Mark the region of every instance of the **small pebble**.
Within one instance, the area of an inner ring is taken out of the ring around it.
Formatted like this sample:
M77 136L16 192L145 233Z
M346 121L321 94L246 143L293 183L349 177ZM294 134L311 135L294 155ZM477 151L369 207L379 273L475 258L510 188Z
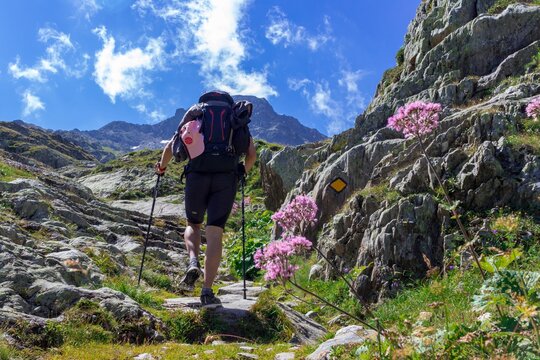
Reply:
M237 353L237 355L239 358L240 359L255 360L259 359L259 356L254 354L248 353Z
M154 358L151 354L147 353L143 353L133 358L135 360L154 360Z
M240 346L239 349L243 351L251 353L254 352L255 348L247 346Z
M291 352L283 352L285 353L280 353L276 354L274 360L294 360L295 358L295 354Z

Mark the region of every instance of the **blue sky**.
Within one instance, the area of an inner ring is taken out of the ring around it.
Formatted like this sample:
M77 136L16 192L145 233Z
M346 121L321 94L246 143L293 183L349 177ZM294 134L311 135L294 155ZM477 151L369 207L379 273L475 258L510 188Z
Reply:
M355 118L369 102L384 70L395 65L395 54L402 44L407 27L414 15L419 0L342 0L338 1L274 0L21 0L2 2L0 19L0 121L20 119L51 129L95 129L117 119L137 123L154 123L173 115L177 107L190 107L203 91L215 88L225 89L232 93L266 97L278 113L295 116L306 125L331 135L351 127Z

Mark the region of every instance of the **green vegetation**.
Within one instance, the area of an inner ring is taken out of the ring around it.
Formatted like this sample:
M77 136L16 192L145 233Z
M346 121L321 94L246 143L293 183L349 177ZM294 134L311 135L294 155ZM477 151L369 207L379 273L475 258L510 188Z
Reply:
M0 158L0 181L8 182L14 180L18 178L36 178L33 174L25 170L14 167L4 162Z
M540 48L539 48L537 53L532 57L531 62L529 62L526 66L526 70L532 72L536 72L540 71ZM540 0L539 3L540 5Z
M497 0L493 6L488 10L488 13L493 15L501 13L509 6L516 3L520 3L534 5L540 5L540 1L538 0Z
M158 309L162 309L163 299L157 296L153 292L147 291L137 286L135 282L129 278L124 276L118 276L120 277L111 278L107 279L104 283L104 285L110 288L121 292L127 295L134 300L140 304L151 308Z
M273 224L271 217L273 213L267 210L251 210L249 205L246 214L246 274L249 279L255 279L260 272L254 266L253 256L256 250L267 244L270 240L270 234ZM241 220L241 209L240 206L229 222L232 230L228 235L224 245L227 253L226 261L231 273L239 277L242 276L242 243Z
M396 57L396 62L398 66L402 66L404 64L405 60L404 49L405 51L404 47L401 47L396 54L395 59Z
M509 145L517 149L524 148L529 151L536 155L540 155L540 122L532 120L524 120L517 124L519 125L517 131L511 131L507 137L507 141Z
M172 281L168 275L157 273L151 270L144 270L142 274L142 278L148 285L160 288L166 290L172 290L173 286Z
M4 343L0 343L0 360L10 360L14 357L13 352L8 346L3 344Z
M366 187L359 191L358 194L364 197L372 196L375 197L376 201L381 202L386 200L390 203L395 203L401 196L399 192L395 190L390 189L388 184L384 182L377 185L371 186Z
M257 151L257 159L254 166L253 170L248 175L246 184L245 193L251 197L253 201L258 203L262 203L264 198L264 192L262 188L262 183L259 170L260 162L260 154L264 149L268 149L272 151L278 151L284 148L283 146L278 144L269 143L265 141L257 139L255 140L255 144Z
M386 70L383 75L381 82L378 89L378 94L381 94L385 92L386 88L387 88L391 85L397 82L401 79L401 72L402 74L404 68L403 64L390 69Z
M100 251L96 254L91 248L84 249L84 253L90 257L94 263L100 270L104 274L108 276L116 276L120 274L120 270L116 262L112 259L110 255L104 251Z
M217 346L209 344L199 345L181 344L173 342L158 344L146 344L139 346L134 346L127 344L111 344L89 343L86 347L65 346L44 357L44 360L130 360L139 354L148 353L154 357L163 360L195 359L204 360L229 359L238 359L237 354L239 350L238 344L228 344ZM278 344L258 345L248 344L255 347L254 354L258 356L260 360L273 360L276 354L289 351L291 344ZM295 352L298 359L302 359L315 349L312 345L301 348Z

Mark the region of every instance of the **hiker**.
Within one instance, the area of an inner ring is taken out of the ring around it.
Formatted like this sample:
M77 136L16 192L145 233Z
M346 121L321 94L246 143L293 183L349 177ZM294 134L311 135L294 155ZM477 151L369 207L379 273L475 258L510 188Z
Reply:
M200 297L202 307L209 308L221 306L221 301L213 294L212 287L222 256L222 240L224 228L231 211L236 195L238 181L245 181L245 177L254 165L256 158L256 149L247 125L252 112L252 104L245 101L235 102L227 92L214 91L201 95L198 103L190 108L184 116L175 135L165 147L160 161L155 165L157 175L163 175L170 160L174 157L178 160L189 159L184 171L186 177L185 192L185 210L188 224L184 234L185 245L190 257L187 271L182 282L191 289L200 276L204 274L204 282ZM205 233L207 246L206 251L204 273L201 270L198 258L201 241L201 228L205 214L207 213ZM240 162L241 155L245 155L245 165Z

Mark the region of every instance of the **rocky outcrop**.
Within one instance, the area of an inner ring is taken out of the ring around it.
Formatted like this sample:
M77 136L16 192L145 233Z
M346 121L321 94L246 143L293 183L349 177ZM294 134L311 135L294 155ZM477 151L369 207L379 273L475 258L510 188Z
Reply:
M424 255L433 266L440 266L444 247L443 232L455 225L447 212L442 209L438 183L416 143L385 127L388 119L400 105L416 100L439 102L444 108L439 128L427 137L427 150L437 173L451 190L451 197L459 202L460 211L468 210L481 212L498 207L508 207L536 212L540 209L538 160L540 155L529 148L509 143L508 137L515 135L523 118L525 105L540 92L540 71L526 66L540 49L540 6L513 4L500 14L490 15L486 12L495 2L491 0L431 0L422 2L405 38L404 62L387 74L379 85L376 95L364 114L359 116L353 129L337 136L317 150L311 157L321 159L320 164L304 168L303 174L296 176L295 186L285 197L285 203L299 193L310 194L320 207L319 222L313 234L319 233L317 241L332 260L342 269L358 266L370 266L356 281L358 290L373 302L392 293L399 285L399 273L408 272L423 277L428 269ZM343 192L337 193L327 185L339 176L349 184ZM267 173L278 172L267 162ZM326 276L336 275L327 269ZM299 155L287 154L291 159Z
M135 276L134 270L127 264L140 258L148 218L140 213L112 207L96 199L88 188L53 173L39 174L36 179L20 179L0 184L0 328L25 319L44 327L47 321L62 321L62 315L83 299L91 300L110 313L122 328L122 340L138 342L163 339L161 322L125 294L104 287L103 281L106 277L121 274ZM186 254L180 241L183 230L175 221L160 218L159 226L153 226L150 234L146 265L172 277L178 276L185 266Z
M302 173L306 167L314 167L320 162L312 155L323 146L320 142L296 147L287 147L276 152L269 149L264 149L260 155L260 168L262 185L266 195L265 202L265 206L271 210L277 210L283 202L287 193L293 189L297 180L301 177Z
M371 341L375 341L377 337L377 333L372 330L367 330L357 325L351 325L338 330L333 338L326 341L319 345L319 347L312 353L306 357L306 360L327 360L335 358L332 354L335 347L342 346L347 346L360 345L369 340Z

